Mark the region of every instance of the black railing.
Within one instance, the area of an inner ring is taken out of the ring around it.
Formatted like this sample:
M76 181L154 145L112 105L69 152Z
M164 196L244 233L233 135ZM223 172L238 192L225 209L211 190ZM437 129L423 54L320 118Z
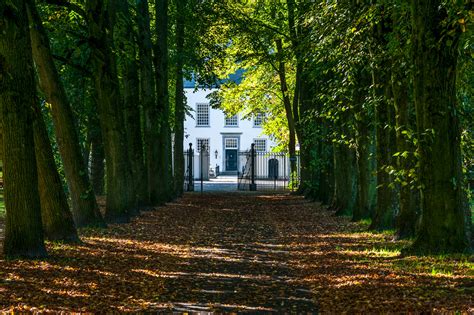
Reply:
M241 160L245 160L245 164L242 169L242 172L238 171L238 190L250 190L251 176L250 171L251 169L250 164L252 160L251 160L249 151L245 151L243 152L239 152L239 159Z
M238 186L238 190L256 190L260 191L265 190L290 190L294 191L298 188L300 181L300 162L299 153L292 157L285 153L256 151L252 144L252 149L248 152L239 153L245 156L246 162L242 172L239 173Z
M184 190L187 191L194 191L194 176L193 172L194 154L194 150L192 149L192 145L190 142L189 147L189 149L184 153L185 159L185 165L186 167L184 177Z

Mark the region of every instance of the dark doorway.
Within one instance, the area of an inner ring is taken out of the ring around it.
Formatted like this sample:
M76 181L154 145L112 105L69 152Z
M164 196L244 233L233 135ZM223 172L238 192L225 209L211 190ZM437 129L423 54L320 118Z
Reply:
M233 149L226 149L225 152L225 163L226 171L237 171L237 150Z
M278 179L278 160L274 158L273 158L268 161L268 177L271 179Z

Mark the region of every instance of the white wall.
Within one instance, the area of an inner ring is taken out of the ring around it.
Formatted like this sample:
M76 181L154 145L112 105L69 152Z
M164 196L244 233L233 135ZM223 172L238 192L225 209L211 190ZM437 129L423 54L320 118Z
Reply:
M215 169L218 164L221 172L225 170L224 137L237 137L240 141L238 150L241 151L249 150L255 138L267 140L266 147L267 152L275 145L266 135L262 134L262 127L254 127L253 119L248 120L242 119L239 114L238 127L225 127L225 114L220 110L210 109L209 127L197 127L195 119L196 115L196 103L210 103L206 96L213 91L212 89L195 91L188 88L185 92L187 103L193 110L193 118L187 115L184 126L185 127L184 148L186 151L189 147L189 143L192 143L194 149L196 149L197 138L210 138L210 167ZM241 170L243 165L241 161L239 161L238 169ZM216 149L218 153L216 158L215 153Z

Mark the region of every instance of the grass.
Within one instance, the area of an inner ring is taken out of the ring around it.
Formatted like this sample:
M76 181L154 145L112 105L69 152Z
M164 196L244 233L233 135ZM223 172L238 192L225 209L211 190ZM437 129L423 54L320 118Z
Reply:
M403 257L392 262L392 267L396 270L407 272L430 274L434 276L445 276L449 277L455 275L466 275L471 277L474 276L474 263L470 261L472 257L469 255L450 254L452 255L424 256L426 257Z

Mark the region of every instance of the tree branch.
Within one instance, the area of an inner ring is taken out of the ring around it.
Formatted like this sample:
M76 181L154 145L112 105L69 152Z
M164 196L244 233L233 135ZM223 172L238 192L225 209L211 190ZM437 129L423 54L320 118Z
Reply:
M41 0L44 2L48 4L64 7L71 11L72 11L78 14L85 19L86 19L86 12L80 5L72 3L66 0Z
M91 77L92 76L92 72L90 70L79 64L77 64L73 62L69 59L62 56L53 54L52 56L55 60L59 61L64 64L70 66L75 69L87 76Z

